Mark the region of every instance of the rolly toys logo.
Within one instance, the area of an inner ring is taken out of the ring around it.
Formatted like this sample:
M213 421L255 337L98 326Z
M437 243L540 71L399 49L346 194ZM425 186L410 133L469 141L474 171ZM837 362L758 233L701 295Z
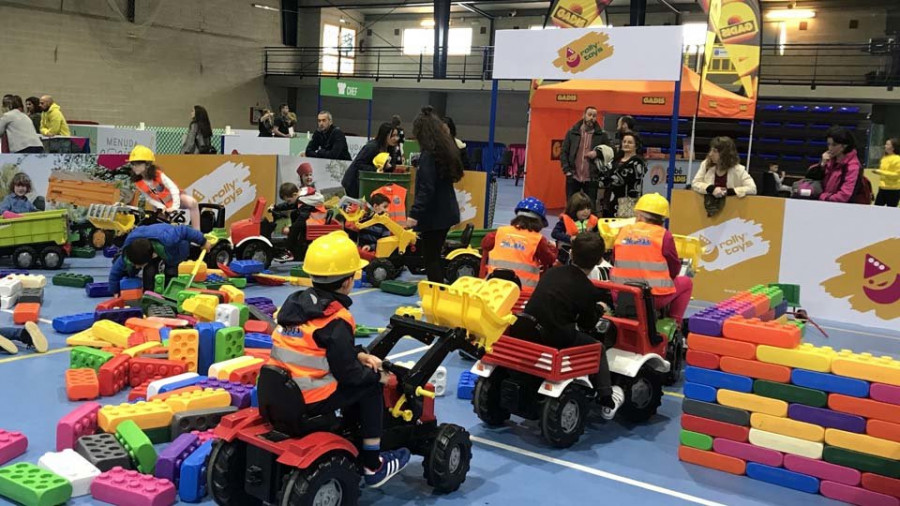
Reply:
M842 272L820 284L829 294L837 298L848 298L852 308L860 312L874 311L877 316L885 320L900 318L900 268L900 238L891 238L856 250L839 257L836 261Z
M769 252L770 243L762 237L763 228L759 223L739 218L734 218L723 223L702 229L693 234L699 238L703 247L701 267L708 271L723 270L751 259L765 255Z
M614 52L614 47L608 44L609 36L601 32L591 32L559 49L558 53L559 57L553 61L554 65L566 72L577 73L585 71L594 65L612 56Z
M251 173L249 167L241 163L226 162L198 180L185 190L199 202L207 202L224 205L226 210L226 219L230 218L233 214L256 200L257 188L250 180Z

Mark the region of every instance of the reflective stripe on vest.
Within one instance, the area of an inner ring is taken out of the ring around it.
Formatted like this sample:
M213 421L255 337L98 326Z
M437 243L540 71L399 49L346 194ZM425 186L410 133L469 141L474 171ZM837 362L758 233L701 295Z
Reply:
M142 193L150 195L156 200L162 203L167 209L170 208L173 201L173 197L162 181L162 171L157 169L156 176L153 180L149 181L143 178L134 183Z
M404 187L394 184L389 184L374 190L371 195L378 193L382 194L389 199L389 206L387 212L390 218L398 224L405 225L406 221L406 203L407 191Z
M646 223L636 223L622 228L615 241L614 250L615 266L611 269L610 277L613 282L623 284L630 282L642 282L648 285L654 295L661 296L669 295L675 292L674 282L670 275L667 262L662 252L662 246L666 231L663 227Z
M540 266L534 258L537 248L543 236L538 232L534 232L518 229L512 226L499 227L496 233L494 247L489 254L487 264L487 270L490 274L496 269L508 269L514 271L520 280L523 287L536 287L541 271Z
M573 236L581 232L595 230L599 222L596 216L592 215L586 220L576 221L567 214L563 213L561 217L565 227L566 235Z
M292 379L302 391L306 403L310 404L324 400L331 396L337 388L337 382L331 373L326 356L326 350L318 346L313 337L315 332L326 327L336 319L341 319L350 324L355 333L355 322L350 312L336 301L326 311L327 316L309 321L292 331L286 331L280 326L273 333L273 346L268 363L286 369L291 375Z

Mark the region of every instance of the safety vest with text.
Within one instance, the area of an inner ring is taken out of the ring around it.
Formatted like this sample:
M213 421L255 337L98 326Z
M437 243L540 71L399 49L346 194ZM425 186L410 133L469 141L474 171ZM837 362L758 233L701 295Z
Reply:
M561 215L565 228L566 234L570 236L574 236L581 232L595 230L598 224L598 219L596 216L592 215L586 220L577 221L572 219L568 214L564 213Z
M652 294L656 296L665 296L675 293L675 285L670 275L668 265L663 254L663 241L666 231L663 227L656 225L641 222L623 227L616 238L614 245L614 266L611 271L611 280L615 283L624 284L628 282L643 282L650 286Z
M288 371L302 392L304 400L307 404L323 401L332 395L337 389L337 381L331 373L326 356L326 350L318 346L313 337L315 332L324 328L337 318L348 322L355 333L355 322L351 312L335 300L326 310L323 317L311 320L293 329L276 328L272 335L273 347L267 364L283 368Z
M392 183L381 187L373 191L370 196L374 196L377 192L387 197L390 201L387 213L393 221L401 225L405 225L406 221L406 205L407 189L401 186Z
M514 271L518 277L523 287L533 288L537 286L541 272L541 264L535 260L535 253L543 237L540 233L517 228L513 226L502 226L496 232L494 248L489 253L487 264L487 270L489 274L498 269L506 269Z
M135 182L135 186L143 193L162 203L167 209L171 208L173 201L173 196L162 181L162 171L157 169L156 174L153 180L149 180L142 178Z
M324 225L326 218L327 214L327 210L322 206L318 206L311 211L306 221L307 225Z

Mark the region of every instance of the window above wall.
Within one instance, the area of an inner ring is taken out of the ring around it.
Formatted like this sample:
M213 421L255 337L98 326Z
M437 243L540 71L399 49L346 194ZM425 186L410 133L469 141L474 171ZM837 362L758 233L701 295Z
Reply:
M403 30L403 35L402 42L404 55L418 55L422 54L429 55L434 55L434 28L410 28ZM473 32L473 28L450 28L448 39L448 55L453 56L471 55Z
M321 64L323 73L329 73L352 74L354 70L355 62L356 30L346 27L329 24L323 24L322 39L323 54Z

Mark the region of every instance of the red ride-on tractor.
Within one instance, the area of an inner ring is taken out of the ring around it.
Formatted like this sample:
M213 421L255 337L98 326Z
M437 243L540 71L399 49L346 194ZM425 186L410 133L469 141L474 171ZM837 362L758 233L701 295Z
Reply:
M539 422L543 437L554 447L565 448L577 442L584 430L593 387L588 376L597 372L602 345L589 345L560 350L505 335L494 344L491 352L485 355L473 366L472 371L478 377L472 401L475 413L486 425L501 426L512 414ZM596 329L585 330L595 334L600 342L611 327L616 337L615 345L605 351L609 364L613 384L621 387L625 395L624 403L617 413L630 422L642 422L654 415L661 402L664 377L670 370L670 363L666 358L667 340L656 329L656 314L649 288L642 285L623 285L602 281L593 281L598 288L618 292L618 306L633 308L634 317L606 316L600 320Z

